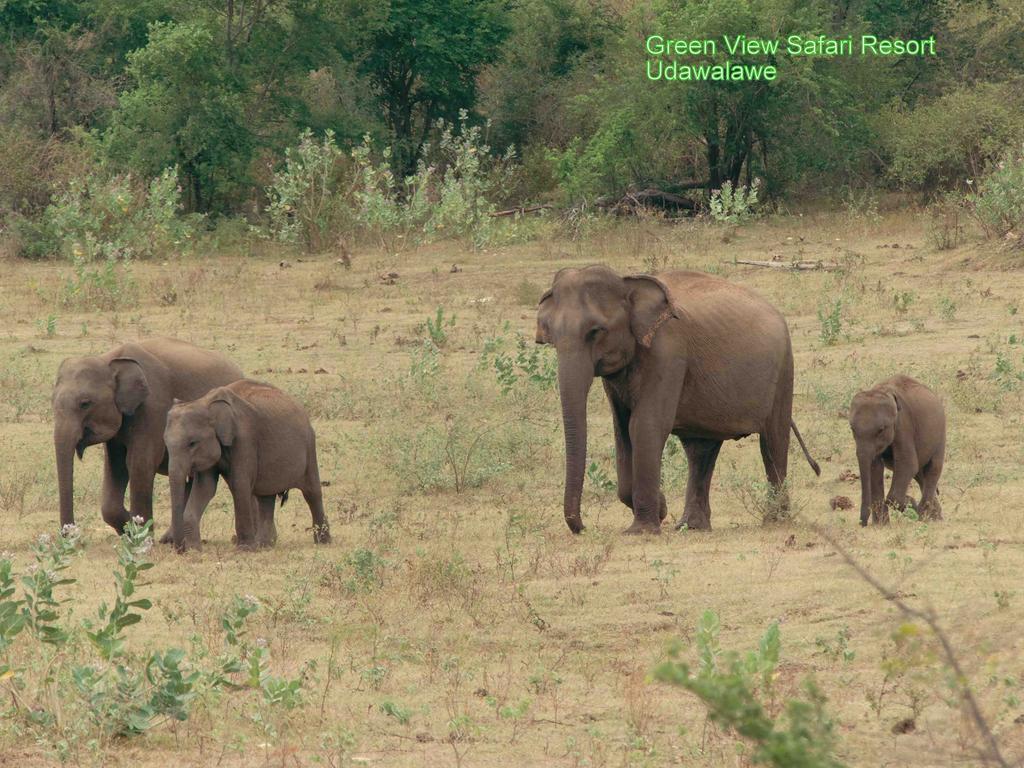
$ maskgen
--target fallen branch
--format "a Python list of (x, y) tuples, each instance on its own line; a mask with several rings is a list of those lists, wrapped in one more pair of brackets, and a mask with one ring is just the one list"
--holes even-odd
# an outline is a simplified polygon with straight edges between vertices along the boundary
[(521, 215), (551, 209), (553, 206), (549, 204), (539, 204), (530, 206), (522, 206), (506, 210), (493, 212), (487, 214), (491, 217), (499, 217)]
[(777, 269), (788, 269), (796, 271), (833, 271), (841, 269), (840, 265), (834, 263), (819, 261), (808, 261), (810, 260), (788, 262), (784, 261), (762, 261), (738, 259), (724, 262), (734, 264)]
[(656, 208), (675, 213), (684, 212), (691, 213), (696, 211), (697, 207), (696, 203), (688, 198), (658, 189), (650, 188), (644, 190), (628, 192), (621, 197), (616, 199), (605, 197), (598, 198), (594, 202), (595, 207), (615, 213), (622, 214), (629, 214), (634, 213), (641, 208)]
[(967, 676), (954, 651), (951, 641), (939, 624), (934, 610), (930, 607), (924, 610), (915, 608), (904, 601), (901, 595), (884, 585), (863, 566), (833, 537), (818, 526), (812, 525), (812, 530), (834, 548), (853, 570), (888, 601), (894, 604), (905, 617), (923, 622), (939, 642), (946, 662), (955, 675), (956, 684), (968, 715), (985, 743), (985, 750), (980, 750), (980, 757), (986, 762), (990, 761), (1003, 768), (1009, 768), (1010, 764), (1002, 754), (998, 741), (986, 719), (967, 681)]

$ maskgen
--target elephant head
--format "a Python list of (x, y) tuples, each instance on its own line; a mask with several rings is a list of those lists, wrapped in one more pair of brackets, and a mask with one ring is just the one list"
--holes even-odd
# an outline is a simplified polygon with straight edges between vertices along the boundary
[(60, 517), (62, 526), (73, 523), (73, 459), (76, 451), (80, 459), (87, 446), (108, 442), (120, 431), (124, 417), (133, 415), (150, 394), (145, 372), (138, 360), (130, 357), (109, 358), (92, 356), (66, 359), (59, 368), (52, 395), (54, 418), (54, 441), (58, 474)]
[(586, 458), (586, 410), (588, 393), (595, 377), (612, 377), (628, 368), (641, 349), (650, 347), (659, 328), (667, 321), (679, 315), (667, 288), (658, 278), (646, 275), (623, 277), (601, 265), (581, 269), (563, 269), (556, 274), (552, 287), (539, 299), (536, 342), (555, 346), (558, 359), (558, 376), (566, 449), (566, 469), (564, 499), (564, 516), (569, 527), (575, 534), (583, 530), (580, 507)]
[(852, 400), (849, 415), (849, 423), (855, 440), (862, 490), (861, 524), (866, 525), (870, 513), (871, 485), (872, 469), (876, 462), (881, 462), (881, 456), (894, 442), (896, 429), (902, 408), (896, 391), (890, 388), (876, 388), (857, 393)]
[(185, 403), (176, 400), (168, 414), (164, 435), (164, 440), (168, 453), (168, 473), (170, 482), (172, 513), (172, 535), (176, 548), (183, 549), (186, 539), (193, 540), (198, 538), (198, 531), (187, 530), (185, 515), (187, 482), (198, 473), (214, 468), (221, 460), (225, 451), (233, 445), (237, 430), (237, 421), (233, 403), (234, 395), (221, 387), (196, 401)]

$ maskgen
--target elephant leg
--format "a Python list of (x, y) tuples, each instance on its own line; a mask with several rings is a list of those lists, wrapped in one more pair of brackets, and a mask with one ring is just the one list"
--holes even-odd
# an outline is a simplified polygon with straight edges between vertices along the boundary
[[(613, 404), (613, 423), (615, 435), (617, 483), (617, 492), (619, 500), (628, 508), (633, 509), (633, 456), (632, 445), (629, 433), (629, 412)], [(667, 504), (659, 483), (659, 520), (663, 521), (667, 515)]]
[[(170, 525), (159, 540), (159, 543), (164, 544), (173, 544), (173, 528)], [(185, 492), (186, 504), (191, 495), (193, 486), (193, 481), (190, 479), (186, 481), (185, 488)]]
[(201, 519), (210, 502), (215, 495), (219, 476), (215, 469), (198, 473), (192, 481), (184, 513), (184, 527), (183, 536), (185, 549), (201, 549)]
[[(887, 524), (889, 520), (884, 498), (884, 477), (885, 465), (881, 458), (877, 458), (870, 464), (870, 497), (868, 501), (871, 517), (876, 524)], [(867, 523), (862, 521), (862, 525)]]
[(274, 517), (276, 495), (256, 496), (256, 508), (258, 512), (256, 542), (258, 547), (273, 547), (277, 540), (277, 532)]
[(938, 482), (941, 474), (943, 463), (942, 457), (935, 457), (922, 469), (921, 498), (919, 512), (922, 519), (935, 521), (942, 520), (941, 507), (937, 495)]
[(773, 489), (774, 495), (774, 503), (779, 511), (788, 511), (790, 507), (790, 500), (785, 486), (788, 470), (788, 460), (791, 420), (787, 417), (784, 424), (774, 424), (759, 435), (760, 449), (767, 480)]
[(156, 472), (163, 459), (164, 449), (162, 443), (156, 451), (141, 444), (145, 437), (145, 433), (138, 435), (138, 440), (128, 450), (127, 459), (130, 476), (130, 514), (132, 518), (139, 517), (145, 522), (152, 520), (153, 491)]
[(616, 455), (617, 491), (619, 500), (632, 510), (633, 506), (632, 494), (633, 472), (633, 465), (632, 446), (629, 435), (629, 412), (619, 408), (613, 403), (612, 405)]
[(684, 514), (682, 521), (678, 527), (685, 526), (689, 529), (702, 529), (709, 530), (711, 526), (710, 519), (711, 513), (709, 495), (711, 481), (716, 461), (723, 441), (705, 439), (690, 438), (682, 440), (688, 461), (688, 476)]
[(236, 484), (230, 484), (233, 500), (236, 532), (235, 541), (236, 545), (243, 548), (252, 548), (256, 543), (257, 504), (250, 485), (241, 488)]
[(906, 461), (896, 461), (894, 465), (893, 476), (883, 509), (886, 510), (885, 520), (880, 522), (888, 523), (888, 509), (893, 508), (902, 511), (906, 508), (909, 488), (915, 473), (908, 465)]
[(130, 517), (129, 513), (124, 504), (125, 495), (129, 482), (129, 473), (126, 460), (126, 452), (123, 445), (107, 442), (106, 445), (101, 503), (101, 513), (103, 520), (120, 534)]
[(311, 513), (312, 518), (313, 534), (314, 543), (321, 544), (330, 543), (331, 539), (328, 522), (324, 511), (322, 494), (319, 485), (310, 490), (303, 489), (302, 493)]
[(634, 411), (629, 424), (629, 438), (632, 449), (632, 477), (631, 498), (634, 517), (633, 523), (626, 529), (625, 533), (659, 533), (665, 502), (660, 488), (662, 455), (669, 430), (661, 426), (664, 420), (654, 413), (649, 413), (645, 416)]

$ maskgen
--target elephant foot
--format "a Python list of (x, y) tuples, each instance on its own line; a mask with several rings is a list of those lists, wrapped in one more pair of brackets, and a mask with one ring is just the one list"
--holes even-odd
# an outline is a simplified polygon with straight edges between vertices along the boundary
[(710, 510), (692, 510), (684, 513), (684, 518), (676, 525), (676, 530), (711, 530), (710, 515)]
[(259, 546), (256, 538), (247, 536), (241, 538), (236, 535), (232, 537), (232, 541), (239, 550), (252, 551), (256, 550)]
[(169, 527), (159, 540), (159, 544), (173, 544), (173, 530)]
[(943, 519), (941, 510), (941, 506), (938, 501), (933, 500), (921, 505), (920, 512), (921, 519), (929, 521), (940, 521)]
[(321, 526), (314, 526), (313, 535), (314, 544), (329, 544), (331, 541), (331, 537), (329, 529), (326, 525)]
[(275, 531), (269, 534), (258, 536), (255, 543), (256, 548), (265, 549), (272, 548), (276, 545), (277, 539), (277, 533)]
[(627, 535), (636, 535), (649, 534), (656, 535), (661, 533), (661, 529), (660, 518), (657, 523), (650, 521), (643, 521), (638, 519), (634, 519), (633, 523), (622, 532)]

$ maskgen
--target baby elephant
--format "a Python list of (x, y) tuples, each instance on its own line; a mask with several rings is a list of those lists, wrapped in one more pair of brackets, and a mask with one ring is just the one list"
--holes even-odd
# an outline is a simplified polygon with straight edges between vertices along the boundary
[[(849, 421), (855, 439), (862, 486), (861, 525), (867, 525), (870, 514), (876, 523), (889, 523), (888, 506), (905, 509), (911, 479), (916, 479), (922, 495), (918, 511), (923, 519), (941, 520), (941, 507), (937, 498), (937, 486), (943, 467), (945, 443), (945, 412), (940, 398), (926, 386), (908, 376), (898, 375), (856, 394), (851, 403)], [(891, 488), (884, 500), (884, 466), (893, 470)]]
[(171, 491), (173, 543), (181, 551), (200, 546), (200, 520), (216, 489), (218, 476), (224, 476), (232, 494), (235, 512), (236, 541), (239, 546), (273, 546), (277, 536), (274, 521), (275, 496), (286, 500), (289, 489), (300, 488), (312, 513), (314, 542), (323, 544), (331, 540), (324, 512), (313, 428), (302, 406), (282, 391), (266, 383), (243, 379), (212, 390), (200, 399), (185, 403), (176, 402), (168, 414), (164, 437), (168, 452)]

